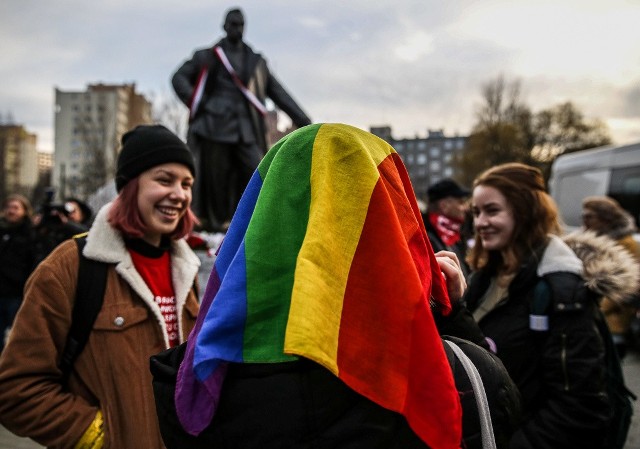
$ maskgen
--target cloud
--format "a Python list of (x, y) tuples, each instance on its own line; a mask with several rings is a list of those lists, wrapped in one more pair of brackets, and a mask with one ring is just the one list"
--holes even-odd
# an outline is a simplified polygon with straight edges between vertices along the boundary
[(628, 117), (640, 117), (640, 77), (634, 83), (634, 84), (627, 89), (623, 90), (622, 94), (624, 103), (621, 109), (623, 116)]
[(618, 83), (624, 83), (632, 73), (620, 62), (636, 49), (640, 33), (637, 23), (640, 5), (620, 0), (605, 2), (565, 1), (561, 3), (544, 0), (536, 2), (514, 2), (502, 1), (480, 2), (469, 8), (452, 27), (452, 32), (469, 40), (479, 39), (492, 42), (499, 48), (511, 50), (512, 56), (506, 63), (512, 70), (531, 76), (544, 74), (569, 78), (587, 74), (594, 78), (605, 77)]
[(433, 38), (428, 33), (421, 31), (416, 31), (405, 37), (404, 41), (395, 47), (395, 55), (401, 60), (405, 62), (414, 62), (421, 58), (426, 56), (433, 52)]
[[(623, 0), (509, 1), (435, 0), (354, 0), (347, 2), (334, 0), (276, 1), (242, 0), (237, 3), (246, 12), (246, 42), (266, 57), (272, 70), (314, 120), (347, 122), (363, 128), (376, 124), (390, 124), (399, 138), (425, 132), (427, 128), (445, 128), (446, 132), (469, 133), (482, 84), (500, 74), (522, 80), (523, 98), (536, 110), (571, 100), (590, 117), (601, 117), (617, 130), (628, 129), (640, 114), (638, 81), (640, 44), (640, 4)], [(25, 0), (0, 2), (0, 37), (4, 59), (0, 71), (0, 104), (33, 131), (42, 132), (41, 141), (51, 141), (54, 86), (69, 90), (83, 90), (87, 84), (135, 82), (142, 93), (170, 92), (170, 74), (196, 49), (210, 45), (222, 36), (222, 19), (229, 5), (203, 0), (140, 0), (133, 2), (122, 0), (45, 2)]]

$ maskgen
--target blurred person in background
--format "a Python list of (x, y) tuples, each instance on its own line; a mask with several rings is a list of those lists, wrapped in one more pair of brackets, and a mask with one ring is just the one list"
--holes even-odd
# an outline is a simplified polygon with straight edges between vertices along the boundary
[(87, 231), (90, 226), (93, 218), (93, 212), (90, 206), (86, 203), (75, 197), (70, 197), (65, 200), (65, 207), (68, 212), (67, 218), (72, 221), (81, 225), (87, 228)]
[(32, 216), (32, 208), (28, 199), (22, 195), (11, 194), (2, 202), (2, 217), (0, 217), (0, 353), (3, 350), (6, 336), (22, 301), (23, 289), (26, 281), (34, 267)]
[(45, 192), (44, 198), (38, 207), (33, 219), (34, 231), (34, 251), (35, 263), (38, 264), (48, 256), (58, 245), (76, 235), (86, 232), (89, 227), (69, 217), (72, 213), (77, 216), (74, 205), (71, 203), (63, 202), (59, 203), (55, 201), (55, 189), (49, 187)]
[[(595, 233), (600, 236), (607, 236), (629, 253), (640, 264), (640, 246), (634, 239), (633, 235), (637, 230), (632, 216), (614, 199), (606, 196), (591, 196), (584, 199), (582, 203), (582, 219), (584, 229)], [(625, 357), (629, 344), (629, 337), (630, 327), (638, 309), (640, 297), (637, 290), (634, 294), (619, 298), (610, 296), (603, 298), (600, 306), (613, 337), (618, 354), (621, 359)]]
[(435, 253), (444, 250), (454, 252), (457, 256), (466, 278), (469, 274), (469, 267), (465, 261), (467, 252), (467, 242), (461, 233), (468, 209), (468, 199), (470, 191), (461, 187), (453, 180), (447, 178), (433, 184), (427, 190), (428, 199), (427, 210), (424, 220), (429, 240)]

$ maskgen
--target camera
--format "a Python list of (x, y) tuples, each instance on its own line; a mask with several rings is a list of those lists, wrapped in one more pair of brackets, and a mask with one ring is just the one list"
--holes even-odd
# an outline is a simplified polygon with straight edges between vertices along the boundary
[(68, 204), (60, 203), (54, 203), (55, 193), (55, 188), (47, 188), (45, 191), (45, 197), (40, 207), (41, 217), (41, 224), (51, 224), (62, 223), (61, 215), (68, 216), (73, 211), (69, 209)]
[(54, 202), (55, 193), (55, 189), (51, 188), (46, 188), (44, 199), (40, 205), (39, 209), (40, 219), (34, 228), (35, 234), (35, 254), (36, 262), (40, 262), (59, 244), (75, 235), (86, 231), (85, 228), (67, 219), (73, 211), (73, 206)]

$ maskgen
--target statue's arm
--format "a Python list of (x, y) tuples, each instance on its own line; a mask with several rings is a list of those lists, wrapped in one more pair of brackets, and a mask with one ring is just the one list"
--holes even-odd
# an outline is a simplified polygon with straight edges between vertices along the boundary
[(202, 64), (198, 63), (197, 52), (193, 57), (182, 64), (182, 65), (174, 74), (171, 81), (175, 92), (181, 101), (188, 106), (193, 94), (197, 78), (202, 68)]
[(296, 127), (301, 127), (312, 123), (311, 120), (302, 109), (274, 76), (269, 72), (266, 92), (268, 97), (283, 111), (289, 116)]

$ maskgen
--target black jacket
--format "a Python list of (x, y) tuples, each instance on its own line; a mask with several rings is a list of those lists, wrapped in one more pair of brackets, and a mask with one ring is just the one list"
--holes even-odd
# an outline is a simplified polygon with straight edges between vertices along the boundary
[(24, 286), (27, 279), (34, 267), (33, 231), (30, 220), (23, 220), (19, 225), (12, 225), (1, 219), (0, 224), (0, 298), (17, 298), (22, 297)]
[[(167, 449), (190, 448), (242, 449), (297, 448), (331, 449), (335, 448), (390, 449), (429, 449), (413, 432), (402, 415), (385, 409), (353, 391), (326, 369), (308, 360), (275, 364), (230, 364), (224, 383), (218, 408), (211, 424), (197, 438), (187, 434), (179, 424), (174, 403), (176, 372), (184, 353), (185, 344), (151, 357), (151, 371), (161, 432)], [(456, 343), (477, 367), (485, 385), (498, 448), (505, 448), (519, 421), (520, 405), (517, 389), (497, 357), (469, 342), (449, 337), (445, 337)], [(476, 402), (470, 382), (462, 366), (449, 347), (444, 345), (451, 366), (463, 409), (463, 427), (464, 449), (481, 449), (480, 427)]]
[[(510, 284), (507, 297), (478, 322), (482, 332), (496, 343), (498, 355), (521, 392), (524, 417), (523, 424), (511, 441), (510, 448), (564, 448), (603, 448), (603, 438), (610, 411), (609, 403), (605, 391), (604, 352), (603, 341), (594, 323), (598, 312), (594, 294), (587, 289), (579, 272), (580, 262), (567, 246), (554, 237), (551, 243), (524, 265)], [(481, 271), (472, 275), (464, 298), (470, 311), (476, 310), (482, 296), (489, 286), (491, 274)], [(549, 318), (548, 331), (535, 331), (530, 328), (529, 318), (536, 288), (549, 302), (545, 312)]]

